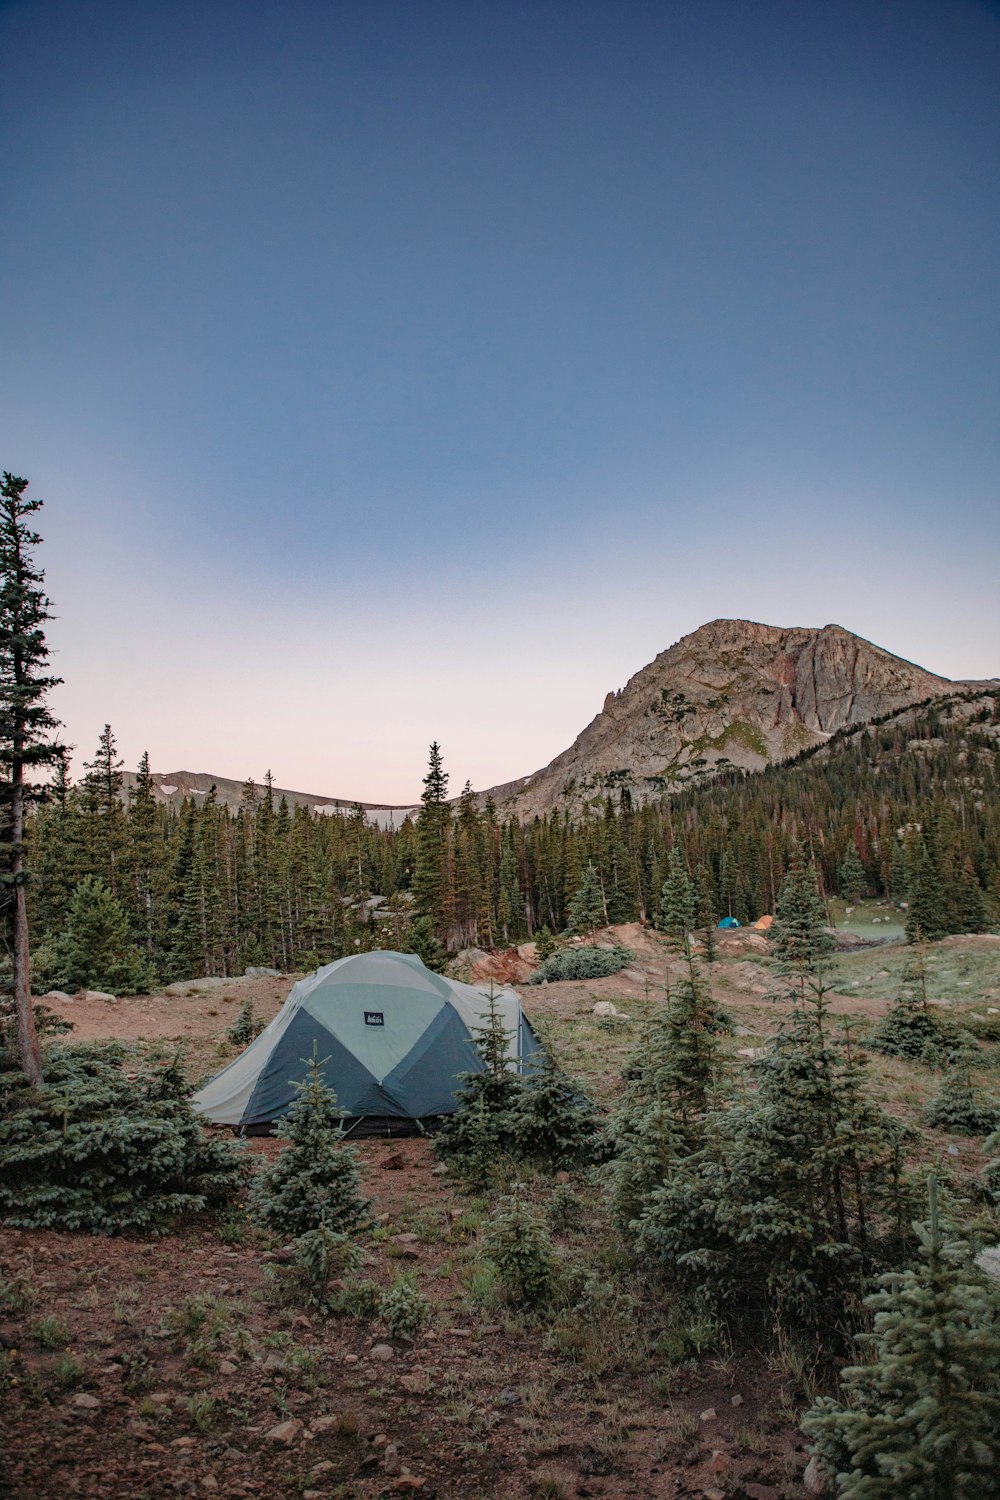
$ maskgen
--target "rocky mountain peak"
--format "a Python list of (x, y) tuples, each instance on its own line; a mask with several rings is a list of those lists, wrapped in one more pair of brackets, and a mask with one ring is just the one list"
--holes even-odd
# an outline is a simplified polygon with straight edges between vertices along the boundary
[(836, 624), (814, 627), (780, 627), (739, 619), (715, 619), (680, 639), (604, 700), (604, 708), (569, 748), (533, 776), (492, 791), (495, 799), (523, 818), (564, 806), (577, 811), (588, 802), (599, 803), (610, 792), (627, 787), (637, 801), (735, 766), (756, 771), (824, 741), (837, 730), (954, 690), (957, 685), (880, 648)]

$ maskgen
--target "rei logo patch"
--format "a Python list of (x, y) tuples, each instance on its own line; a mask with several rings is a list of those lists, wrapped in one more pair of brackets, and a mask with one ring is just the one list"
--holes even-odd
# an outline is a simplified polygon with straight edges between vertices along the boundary
[(364, 1016), (365, 1026), (375, 1026), (379, 1027), (384, 1026), (384, 1013), (373, 1011), (365, 1011)]

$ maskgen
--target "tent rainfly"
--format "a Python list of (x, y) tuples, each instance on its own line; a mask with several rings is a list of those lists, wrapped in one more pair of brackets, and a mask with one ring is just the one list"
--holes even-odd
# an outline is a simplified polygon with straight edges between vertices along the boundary
[[(487, 991), (434, 974), (415, 955), (378, 951), (345, 957), (296, 982), (278, 1015), (244, 1052), (193, 1095), (194, 1108), (208, 1121), (253, 1133), (264, 1133), (290, 1108), (315, 1046), (326, 1082), (334, 1091), (345, 1116), (352, 1116), (351, 1134), (404, 1134), (420, 1127), (415, 1123), (454, 1113), (460, 1073), (481, 1071), (483, 1065), (474, 1047), (475, 1032), (483, 1026), (489, 1003)], [(524, 1073), (527, 1058), (540, 1048), (515, 992), (506, 988), (495, 992), (494, 1003), (508, 1035), (511, 1066)]]

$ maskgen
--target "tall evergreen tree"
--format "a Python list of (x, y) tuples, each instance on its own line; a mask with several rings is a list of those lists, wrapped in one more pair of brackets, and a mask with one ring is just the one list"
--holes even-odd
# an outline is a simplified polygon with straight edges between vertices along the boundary
[(676, 844), (670, 849), (667, 877), (662, 886), (660, 902), (656, 924), (659, 930), (665, 932), (675, 946), (682, 947), (694, 925), (697, 901), (695, 888), (688, 874), (680, 848)]
[(770, 931), (772, 950), (784, 970), (813, 971), (820, 956), (833, 950), (834, 940), (826, 929), (826, 912), (817, 892), (815, 867), (804, 863), (800, 847), (794, 846), (792, 853), (791, 865), (778, 893), (774, 921)]
[(45, 574), (34, 565), (33, 552), (41, 540), (28, 519), (41, 509), (41, 500), (24, 498), (29, 482), (5, 470), (0, 481), (0, 762), (6, 773), (0, 784), (2, 879), (5, 913), (10, 929), (18, 1060), (25, 1075), (36, 1088), (42, 1081), (42, 1067), (31, 998), (29, 929), (25, 886), (29, 875), (25, 857), (25, 820), (28, 809), (42, 795), (43, 787), (34, 778), (35, 772), (61, 764), (66, 750), (54, 736), (60, 726), (46, 704), (47, 693), (62, 680), (46, 672), (49, 655), (43, 625), (51, 616), (43, 587)]
[(448, 774), (444, 770), (439, 743), (435, 741), (430, 747), (428, 772), (424, 779), (421, 800), (422, 806), (416, 822), (416, 861), (412, 888), (416, 914), (429, 918), (439, 938), (445, 936), (447, 884), (447, 834), (450, 822), (450, 812), (447, 801)]
[(597, 871), (591, 861), (583, 872), (580, 882), (569, 905), (567, 913), (567, 924), (575, 933), (589, 933), (592, 937), (597, 927), (605, 921), (605, 910), (604, 899)]
[(125, 834), (125, 821), (122, 797), (123, 783), (123, 762), (118, 755), (116, 739), (110, 725), (105, 723), (94, 759), (85, 763), (85, 774), (81, 786), (87, 817), (90, 871), (100, 879), (115, 896), (120, 894)]

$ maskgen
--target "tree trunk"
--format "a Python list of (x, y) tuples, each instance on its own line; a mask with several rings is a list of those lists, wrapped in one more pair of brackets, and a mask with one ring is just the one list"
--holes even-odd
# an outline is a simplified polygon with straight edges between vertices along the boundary
[(13, 984), (17, 1031), (17, 1043), (19, 1063), (26, 1077), (34, 1087), (40, 1087), (43, 1081), (40, 1048), (34, 1020), (30, 982), (29, 940), (23, 871), (24, 793), (21, 781), (22, 766), (15, 757), (11, 800), (13, 856), (11, 869), (14, 883), (13, 951)]

